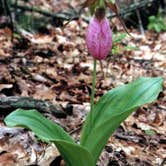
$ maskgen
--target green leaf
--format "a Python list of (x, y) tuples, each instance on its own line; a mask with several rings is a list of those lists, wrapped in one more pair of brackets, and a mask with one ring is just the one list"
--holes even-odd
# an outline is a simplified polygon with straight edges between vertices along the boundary
[(125, 33), (116, 33), (118, 34), (113, 34), (113, 43), (116, 44), (122, 42), (127, 36), (127, 34)]
[(150, 130), (144, 130), (147, 135), (152, 136), (156, 134), (157, 133), (153, 130), (149, 129)]
[(53, 141), (56, 139), (65, 140), (74, 143), (74, 141), (61, 127), (54, 123), (44, 117), (38, 112), (35, 110), (28, 110), (28, 111), (21, 109), (17, 109), (17, 110), (8, 115), (5, 119), (6, 126), (7, 125), (11, 127), (16, 126), (22, 126), (28, 128), (30, 128), (40, 139), (45, 141), (48, 142)]
[(155, 16), (150, 16), (149, 19), (148, 29), (151, 30), (152, 30), (158, 33), (162, 31), (165, 31), (166, 30), (166, 26), (164, 18), (163, 18), (161, 13), (160, 12)]
[(119, 54), (120, 50), (118, 46), (114, 46), (112, 49), (112, 54), (114, 55)]
[(126, 85), (123, 85), (114, 89), (113, 89), (104, 95), (95, 106), (93, 111), (89, 113), (89, 114), (84, 125), (81, 135), (81, 145), (87, 148), (90, 153), (94, 156), (96, 162), (109, 137), (115, 131), (120, 124), (122, 122), (138, 107), (144, 104), (149, 103), (155, 100), (162, 89), (162, 87), (163, 79), (159, 77), (155, 78), (145, 78), (143, 77), (131, 83)]
[(154, 24), (154, 29), (158, 34), (161, 30), (160, 27), (158, 24)]
[(17, 109), (17, 110), (8, 115), (4, 120), (7, 125), (11, 127), (16, 126), (20, 126), (25, 127), (30, 129), (42, 140), (48, 142), (54, 142), (65, 161), (67, 166), (87, 166), (87, 164), (90, 166), (95, 166), (94, 161), (91, 155), (86, 149), (81, 146), (76, 144), (72, 138), (60, 127), (54, 123), (42, 116), (41, 114), (34, 110), (30, 110), (26, 111), (21, 109)]
[(63, 141), (56, 141), (55, 143), (57, 147), (62, 155), (65, 161), (67, 166), (95, 166), (94, 160), (91, 154), (82, 146)]
[(155, 22), (156, 18), (155, 16), (150, 16), (149, 19), (150, 22)]
[(129, 51), (139, 50), (139, 48), (135, 46), (126, 46), (122, 49), (124, 50)]
[(115, 0), (109, 0), (109, 2), (115, 4)]

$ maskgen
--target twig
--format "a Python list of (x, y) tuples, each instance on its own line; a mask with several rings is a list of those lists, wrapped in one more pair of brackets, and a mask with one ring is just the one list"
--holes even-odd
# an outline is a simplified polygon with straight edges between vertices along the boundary
[(165, 166), (166, 162), (166, 158), (165, 157), (160, 165), (161, 166)]
[(66, 113), (62, 111), (57, 109), (57, 106), (56, 106), (49, 102), (41, 100), (34, 99), (30, 97), (23, 97), (15, 96), (11, 96), (9, 97), (0, 97), (0, 109), (6, 111), (4, 110), (13, 109), (21, 108), (26, 109), (35, 109), (39, 111), (39, 112), (46, 113), (50, 113), (56, 116), (57, 117), (61, 118), (65, 118), (66, 117)]
[[(51, 17), (58, 19), (65, 20), (70, 20), (72, 17), (73, 21), (74, 19), (78, 19), (79, 17), (80, 16), (74, 15), (69, 14), (71, 13), (55, 13), (45, 10), (39, 8), (32, 6), (34, 7), (29, 6), (25, 5), (27, 6), (23, 5), (17, 4), (17, 8), (28, 11), (33, 12), (35, 12), (46, 16)], [(11, 7), (15, 8), (16, 7), (14, 3), (11, 3)]]
[(116, 138), (124, 140), (129, 141), (131, 141), (137, 143), (141, 143), (144, 142), (142, 143), (147, 144), (147, 140), (143, 137), (141, 137), (138, 135), (125, 135), (125, 133), (122, 133), (116, 132), (112, 135)]
[[(135, 9), (139, 9), (142, 8), (148, 4), (153, 2), (154, 1), (156, 0), (141, 0), (143, 1), (138, 1), (135, 3), (128, 5), (130, 6), (125, 7), (122, 9), (121, 10), (119, 14), (121, 15), (119, 16), (123, 16), (123, 17), (128, 14), (131, 13), (131, 12), (137, 10)], [(112, 13), (108, 16), (110, 17), (114, 17), (118, 15), (115, 13)]]
[[(80, 16), (82, 12), (83, 11), (81, 11), (76, 12), (75, 10), (73, 14), (72, 14), (68, 12), (67, 14), (66, 12), (60, 13), (55, 13), (48, 11), (40, 9), (40, 8), (28, 6), (17, 4), (17, 8), (27, 11), (33, 12), (32, 11), (46, 16), (55, 18), (56, 19), (71, 21), (72, 20), (77, 20)], [(129, 6), (122, 9), (119, 13), (119, 14), (122, 18), (123, 15), (123, 17), (132, 12), (136, 10), (137, 9), (139, 9), (150, 3), (151, 3), (156, 0), (142, 0), (142, 1), (134, 3), (134, 4), (129, 5)], [(117, 15), (116, 13), (112, 13), (112, 12), (107, 16), (110, 18), (116, 17)], [(85, 22), (89, 22), (89, 17), (87, 17), (83, 16), (83, 19)], [(11, 2), (11, 7), (14, 8), (16, 7), (15, 4)]]
[(69, 134), (72, 135), (77, 132), (81, 130), (85, 121), (84, 119), (78, 126), (78, 127), (70, 131)]
[[(139, 9), (136, 9), (136, 13), (138, 20), (140, 30), (142, 35), (144, 36), (145, 34), (143, 26), (141, 17)], [(136, 3), (136, 0), (133, 1)]]
[[(144, 7), (148, 4), (152, 3), (152, 2), (156, 0), (143, 0), (141, 1), (137, 1), (136, 3), (132, 4), (131, 4), (128, 6), (121, 9), (119, 8), (120, 10), (117, 15), (117, 13), (109, 12), (111, 13), (107, 14), (107, 17), (111, 19), (111, 18), (118, 17), (119, 14), (119, 17), (123, 18), (128, 15), (129, 15), (134, 11), (137, 9), (140, 9)], [(83, 16), (82, 16), (84, 21), (87, 22), (89, 22), (89, 17)], [(79, 12), (80, 14), (82, 13), (80, 12)]]
[(78, 127), (77, 128), (70, 131), (69, 134), (72, 135), (78, 131), (80, 131), (82, 127), (82, 125)]

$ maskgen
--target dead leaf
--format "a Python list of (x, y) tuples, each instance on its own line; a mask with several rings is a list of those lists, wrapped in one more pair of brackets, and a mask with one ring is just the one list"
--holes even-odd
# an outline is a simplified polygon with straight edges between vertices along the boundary
[(4, 57), (5, 55), (5, 53), (3, 49), (0, 49), (0, 57)]
[(90, 6), (94, 4), (97, 0), (86, 0), (82, 5), (81, 3), (82, 8), (85, 8)]
[(47, 82), (48, 80), (43, 76), (39, 74), (34, 74), (32, 75), (34, 80), (36, 81), (43, 82)]
[(55, 92), (51, 89), (53, 88), (49, 88), (44, 85), (39, 85), (35, 87), (36, 89), (36, 91), (33, 95), (34, 98), (44, 100), (51, 100), (52, 101), (55, 97)]
[(19, 77), (15, 77), (15, 79), (20, 91), (21, 91), (21, 96), (29, 96), (29, 93), (32, 92), (32, 88), (31, 90), (30, 86), (26, 81)]
[(15, 156), (10, 153), (5, 153), (5, 152), (1, 154), (0, 157), (0, 166), (16, 166), (16, 163)]
[(110, 10), (117, 14), (118, 16), (118, 9), (116, 5), (117, 4), (113, 4), (115, 3), (105, 1), (107, 7), (111, 9)]
[(0, 84), (0, 91), (4, 89), (10, 89), (14, 86), (11, 84)]
[(109, 7), (112, 12), (113, 10), (114, 14), (115, 12), (120, 22), (123, 27), (123, 28), (127, 34), (131, 36), (131, 35), (128, 31), (126, 26), (119, 13), (119, 6), (118, 8), (119, 4), (119, 2), (120, 1), (116, 0), (114, 5), (112, 2), (107, 3), (109, 2), (105, 2), (107, 7)]
[(10, 28), (6, 27), (5, 27), (4, 31), (5, 35), (7, 38), (11, 38), (12, 36), (12, 30)]

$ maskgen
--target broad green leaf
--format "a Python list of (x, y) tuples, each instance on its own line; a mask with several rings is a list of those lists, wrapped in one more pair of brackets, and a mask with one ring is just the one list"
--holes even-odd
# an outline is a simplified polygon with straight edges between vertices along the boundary
[(28, 128), (30, 128), (40, 139), (45, 141), (48, 142), (57, 139), (68, 141), (74, 143), (74, 141), (61, 127), (54, 123), (44, 117), (38, 112), (34, 110), (28, 110), (28, 111), (21, 109), (17, 109), (17, 110), (8, 115), (5, 119), (5, 123), (9, 126), (11, 127), (16, 126), (22, 126)]
[(65, 161), (67, 166), (95, 166), (94, 160), (91, 154), (82, 146), (75, 144), (63, 141), (56, 141), (55, 143), (60, 152), (63, 157)]
[(90, 153), (94, 156), (96, 162), (109, 137), (115, 131), (120, 124), (122, 122), (137, 108), (142, 105), (154, 101), (157, 97), (162, 88), (163, 79), (159, 77), (155, 78), (145, 78), (143, 77), (131, 83), (126, 85), (123, 85), (112, 90), (107, 93), (99, 100), (95, 106), (93, 111), (89, 113), (89, 114), (83, 128), (81, 135), (81, 145), (87, 148)]
[(42, 140), (48, 142), (53, 142), (56, 146), (61, 154), (65, 161), (67, 166), (95, 166), (94, 161), (91, 155), (85, 148), (81, 146), (76, 144), (72, 138), (60, 127), (54, 123), (44, 117), (39, 113), (37, 111), (33, 110), (26, 111), (21, 109), (17, 109), (17, 110), (8, 115), (5, 119), (5, 123), (9, 126), (11, 127), (16, 126), (22, 126), (30, 129)]

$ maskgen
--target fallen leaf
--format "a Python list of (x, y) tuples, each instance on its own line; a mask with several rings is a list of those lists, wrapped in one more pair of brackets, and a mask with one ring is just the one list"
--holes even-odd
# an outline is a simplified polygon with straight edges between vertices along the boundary
[(14, 86), (11, 84), (0, 84), (0, 91), (4, 89), (10, 89)]

